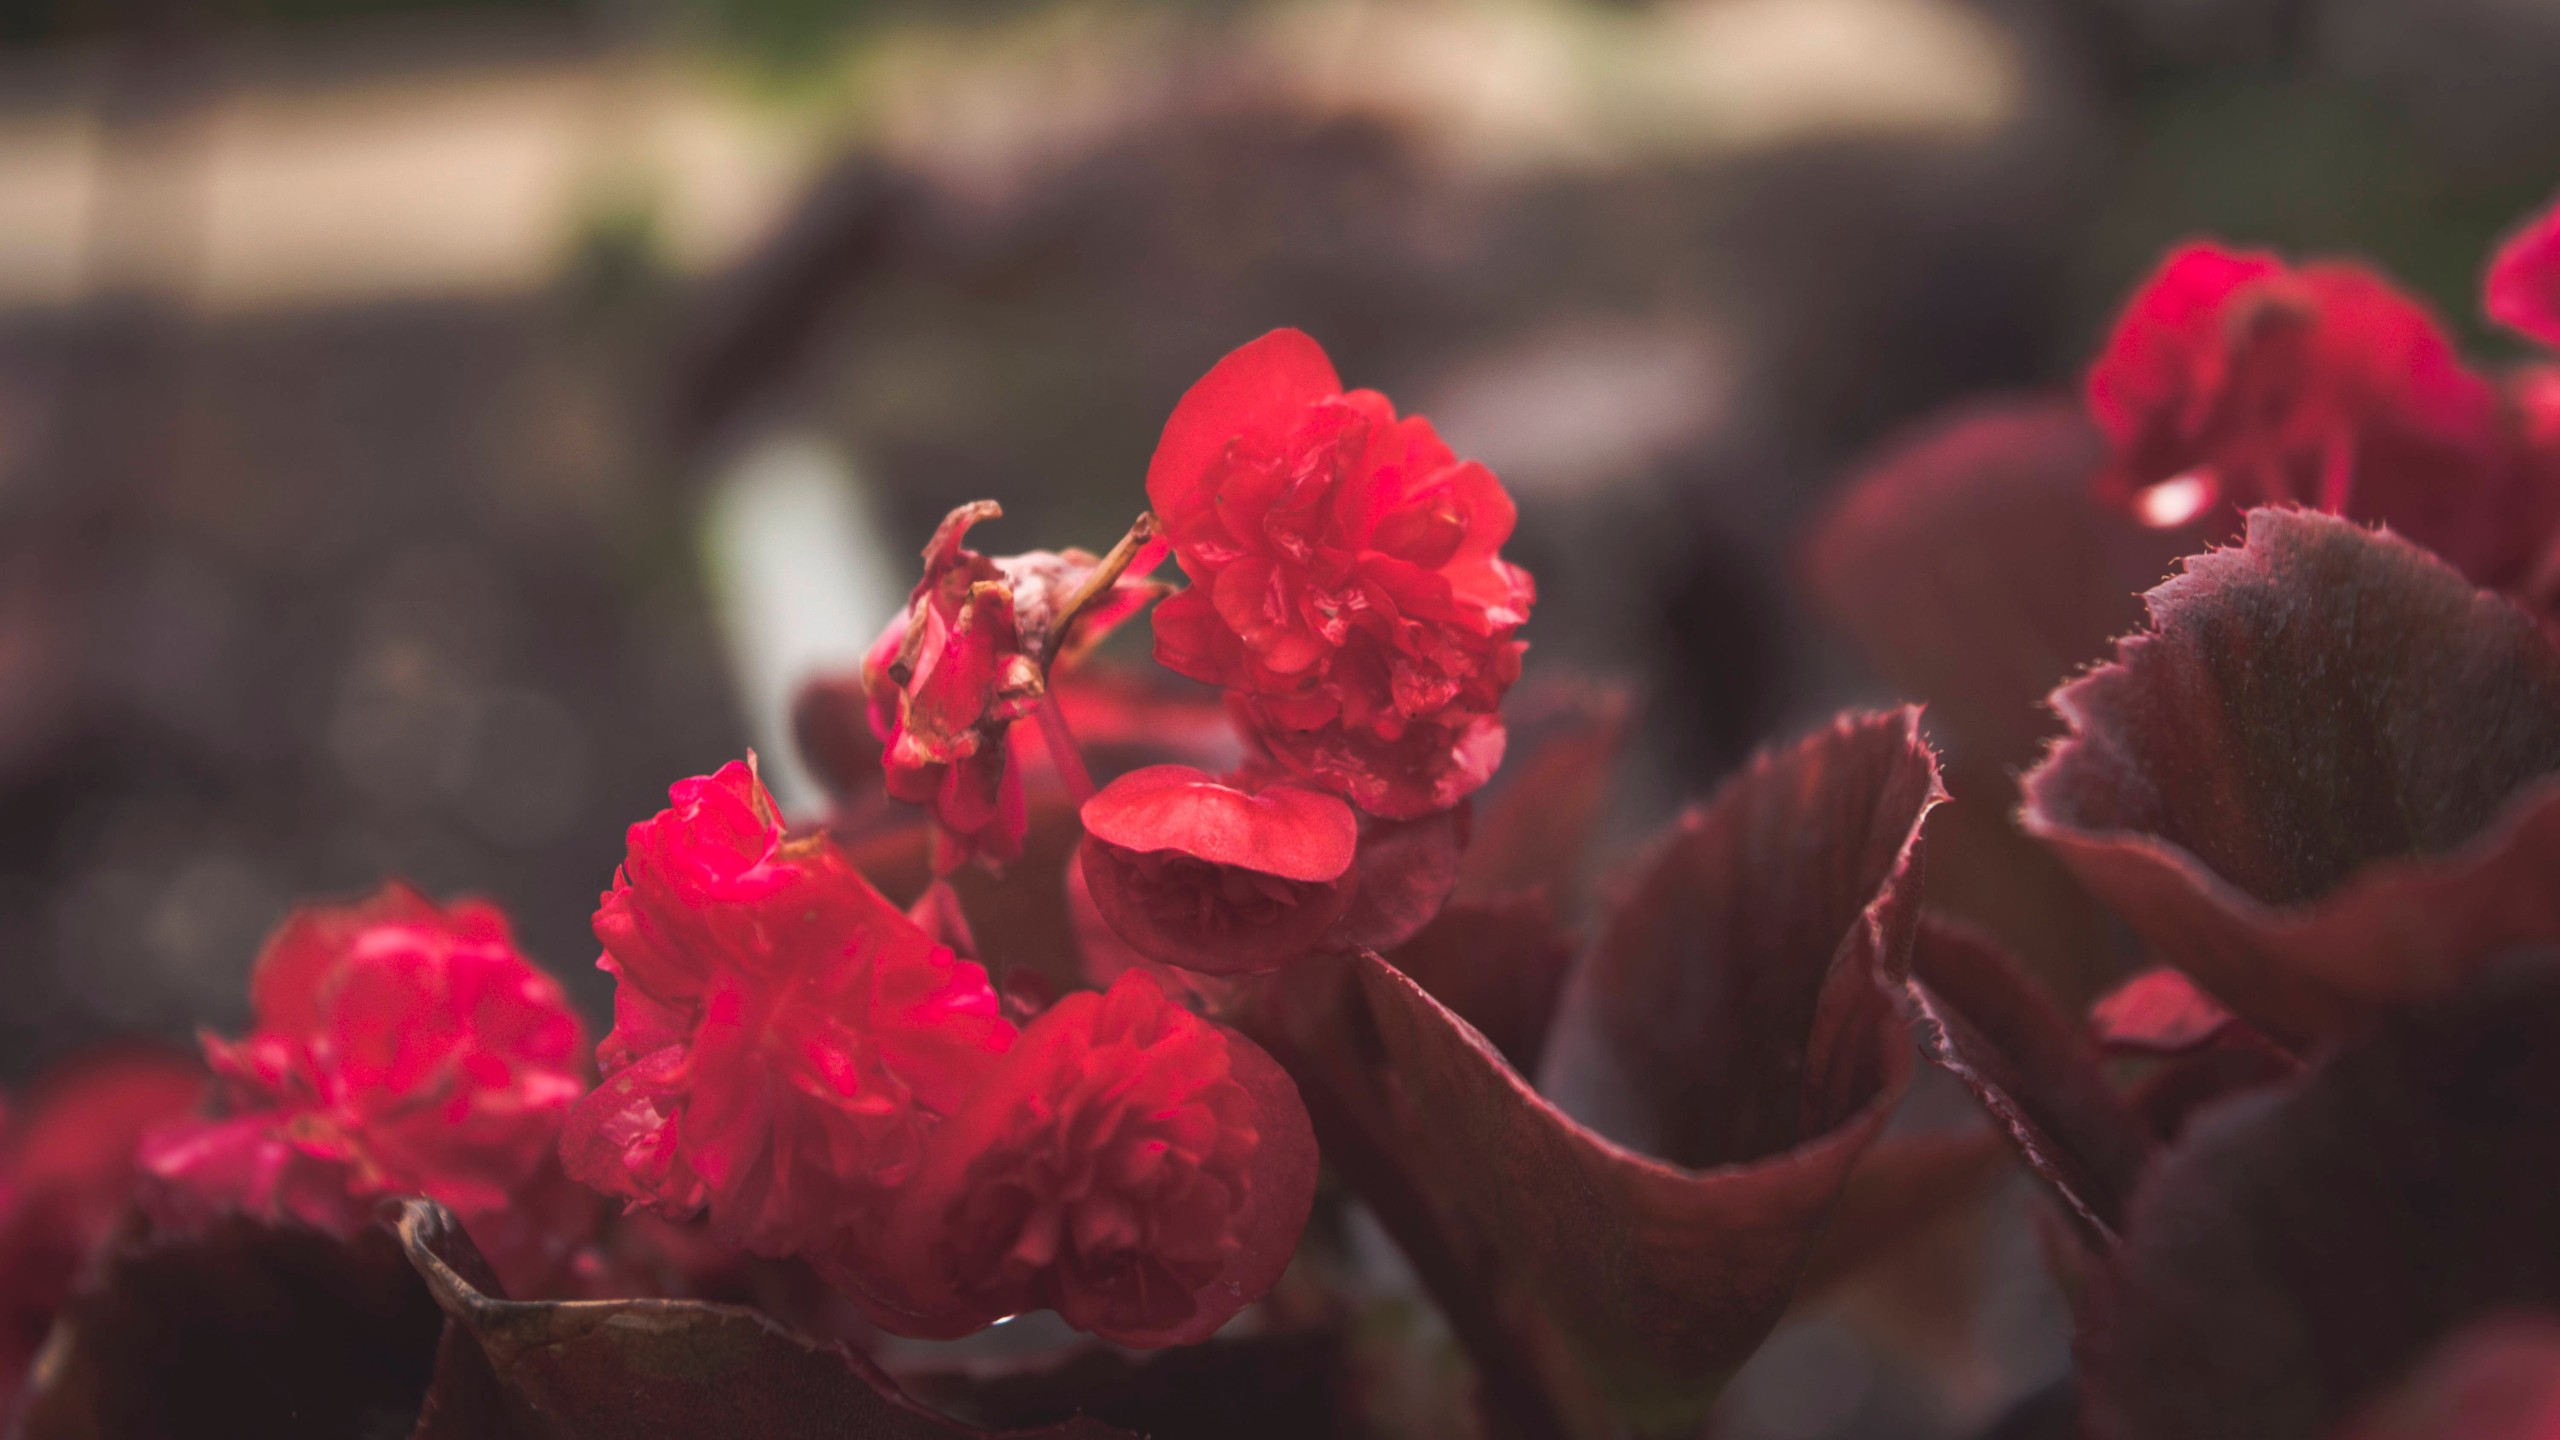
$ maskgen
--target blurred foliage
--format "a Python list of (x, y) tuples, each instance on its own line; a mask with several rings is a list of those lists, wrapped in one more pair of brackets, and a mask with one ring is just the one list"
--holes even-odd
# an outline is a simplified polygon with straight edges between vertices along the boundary
[(2094, 345), (2130, 285), (2180, 240), (2211, 235), (2246, 248), (2274, 248), (2297, 258), (2335, 256), (2362, 259), (2426, 298), (2468, 346), (2502, 347), (2478, 312), (2481, 269), (2496, 240), (2546, 195), (2548, 176), (2455, 167), (2407, 113), (2364, 88), (2330, 76), (2252, 67), (2177, 77), (2149, 86), (2140, 97), (2117, 178), (2097, 210), (2072, 293), (2071, 328)]

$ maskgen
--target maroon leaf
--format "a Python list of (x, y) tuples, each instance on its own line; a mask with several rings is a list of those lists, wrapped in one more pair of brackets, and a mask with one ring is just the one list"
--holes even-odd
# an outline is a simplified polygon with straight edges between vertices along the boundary
[[(1884, 1136), (1869, 1148), (1852, 1171), (1803, 1277), (1801, 1299), (1810, 1300), (1902, 1252), (1980, 1199), (2008, 1161), (2000, 1138), (1978, 1127), (1959, 1131)], [(1934, 1319), (1943, 1323), (1944, 1295), (1932, 1295)]]
[(2560, 1313), (2519, 1311), (2476, 1322), (2446, 1342), (2341, 1440), (2544, 1440), (2560, 1431)]
[(2123, 1210), (2150, 1156), (2151, 1143), (2143, 1124), (2115, 1093), (2087, 1036), (2020, 969), (1979, 932), (1933, 916), (1921, 925), (1907, 989), (1926, 1053), (1970, 1089), (2032, 1168), (2101, 1239), (2111, 1238), (2123, 1223)]
[(2102, 440), (2073, 400), (2057, 397), (2005, 400), (1958, 409), (1880, 450), (1816, 529), (1806, 557), (1808, 582), (1817, 601), (1901, 693), (1923, 700), (1955, 734), (1954, 762), (2023, 763), (2056, 725), (2040, 703), (2055, 684), (2140, 620), (2136, 594), (2156, 582), (2193, 534), (2147, 529), (2126, 513), (2097, 503), (2091, 485), (2105, 454)]
[(316, 1231), (233, 1220), (180, 1242), (132, 1234), (111, 1252), (91, 1285), (67, 1306), (19, 1416), (18, 1434), (29, 1440), (210, 1435), (334, 1437), (405, 1433), (418, 1415), (435, 1354), (442, 1317), (386, 1232), (375, 1228), (344, 1242)]
[(2025, 780), (2022, 820), (2159, 950), (2220, 1000), (2273, 1036), (2299, 1048), (2368, 1019), (2381, 1008), (2443, 991), (2479, 957), (2516, 942), (2560, 936), (2560, 780), (2560, 657), (2524, 614), (2405, 541), (2314, 513), (2261, 509), (2248, 514), (2246, 546), (2190, 558), (2183, 574), (2149, 593), (2151, 630), (2121, 642), (2116, 659), (2054, 694), (2071, 732)]
[(1843, 719), (1801, 744), (1762, 758), (1665, 842), (1580, 975), (1549, 1044), (1548, 1069), (1591, 1107), (1576, 1118), (1541, 1096), (1485, 1036), (1409, 977), (1373, 955), (1283, 971), (1255, 994), (1243, 1020), (1297, 1074), (1327, 1150), (1398, 1234), (1478, 1360), (1490, 1407), (1527, 1433), (1562, 1428), (1563, 1397), (1599, 1392), (1641, 1427), (1695, 1425), (1718, 1387), (1776, 1321), (1847, 1178), (1910, 1076), (1910, 1049), (1879, 980), (1900, 971), (1913, 925), (1920, 823), (1937, 798), (1934, 765), (1907, 711)]
[[(658, 1437), (676, 1440), (716, 1434), (819, 1440), (956, 1440), (995, 1433), (954, 1421), (911, 1400), (870, 1361), (841, 1346), (799, 1338), (743, 1307), (676, 1300), (512, 1302), (491, 1294), (485, 1264), (447, 1212), (428, 1201), (403, 1205), (398, 1229), (409, 1259), (452, 1325), (429, 1413), (448, 1435)], [(1000, 1433), (1060, 1440), (1115, 1440), (1128, 1432), (1080, 1417), (1037, 1430)]]
[(1453, 901), (1426, 927), (1389, 957), (1394, 965), (1487, 1038), (1519, 1072), (1534, 1075), (1575, 948), (1571, 937), (1557, 928), (1554, 903), (1540, 887), (1498, 899)]
[(2445, 1338), (2473, 1320), (2504, 1309), (2560, 1304), (2560, 1251), (2550, 1199), (2560, 1186), (2560, 963), (2541, 953), (2492, 967), (2448, 998), (2387, 1019), (2376, 1034), (2295, 1085), (2245, 1096), (2204, 1112), (2146, 1180), (2130, 1208), (2125, 1243), (2088, 1295), (2081, 1349), (2087, 1418), (2095, 1440), (2185, 1440), (2189, 1437), (2308, 1440), (2326, 1436)]
[(2015, 773), (2060, 726), (2043, 702), (2050, 690), (2140, 621), (2139, 595), (2200, 541), (2194, 528), (2155, 529), (2095, 498), (2093, 483), (2104, 445), (2075, 400), (2035, 397), (1979, 403), (1944, 415), (1879, 450), (1816, 529), (1805, 555), (1806, 584), (1830, 620), (1853, 639), (1897, 695), (1927, 703), (1932, 737), (1946, 746), (1946, 782), (1958, 803), (1932, 831), (1932, 906), (1983, 925), (2076, 1003), (2103, 987), (2115, 974), (2103, 913), (2054, 858), (2019, 834), (2007, 816), (2015, 801)]
[(1460, 898), (1485, 899), (1542, 888), (1562, 913), (1575, 901), (1585, 852), (1600, 817), (1626, 731), (1629, 707), (1625, 694), (1599, 686), (1559, 682), (1527, 687), (1506, 705), (1505, 720), (1512, 733), (1509, 764), (1477, 801), (1477, 818), (1457, 881)]
[(1345, 1337), (1339, 1330), (1310, 1330), (1214, 1339), (1203, 1344), (1137, 1353), (1098, 1344), (1082, 1345), (1054, 1362), (989, 1371), (982, 1365), (931, 1371), (902, 1370), (900, 1379), (915, 1396), (981, 1424), (1018, 1426), (1057, 1422), (1080, 1413), (1161, 1440), (1303, 1440), (1315, 1436), (1355, 1434)]

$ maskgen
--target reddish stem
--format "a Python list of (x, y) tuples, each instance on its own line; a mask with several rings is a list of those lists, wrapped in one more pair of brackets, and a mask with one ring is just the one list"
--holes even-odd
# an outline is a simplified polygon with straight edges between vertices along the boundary
[(1079, 807), (1095, 795), (1096, 787), (1059, 706), (1054, 692), (1045, 693), (1035, 713), (1042, 738), (1068, 789), (1071, 797)]

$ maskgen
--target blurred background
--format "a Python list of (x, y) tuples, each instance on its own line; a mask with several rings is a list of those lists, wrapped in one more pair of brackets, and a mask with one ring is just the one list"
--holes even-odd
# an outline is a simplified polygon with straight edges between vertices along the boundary
[[(1136, 511), (1155, 430), (1184, 386), (1233, 345), (1283, 323), (1318, 335), (1352, 384), (1381, 387), (1505, 477), (1525, 512), (1514, 552), (1541, 580), (1530, 666), (1625, 676), (1645, 701), (1638, 796), (1699, 793), (1755, 745), (1852, 700), (1889, 698), (1809, 613), (1793, 574), (1803, 526), (1863, 450), (1954, 398), (2071, 385), (2121, 295), (2171, 240), (2196, 233), (2379, 260), (2492, 355), (2472, 299), (2484, 247), (2560, 180), (2560, 4), (2542, 0), (1298, 0), (0, 0), (0, 1080), (104, 1035), (238, 1028), (257, 942), (296, 896), (364, 890), (386, 874), (502, 900), (534, 953), (602, 1013), (587, 918), (632, 822), (662, 804), (665, 784), (758, 746), (790, 804), (818, 798), (788, 757), (788, 695), (811, 668), (850, 663), (905, 592), (917, 546), (950, 504), (991, 495), (1009, 514), (974, 539), (994, 551), (1112, 542)], [(1864, 1350), (1874, 1329), (1822, 1317), (1784, 1330), (1728, 1401), (1734, 1435), (1951, 1434), (2053, 1374), (2064, 1348), (2053, 1298), (2024, 1279), (1977, 1324), (2005, 1327), (1919, 1394)]]

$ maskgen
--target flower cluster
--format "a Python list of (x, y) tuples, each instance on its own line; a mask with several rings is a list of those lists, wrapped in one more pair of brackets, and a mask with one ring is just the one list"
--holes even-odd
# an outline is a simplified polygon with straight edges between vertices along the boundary
[(349, 1234), (369, 1222), (375, 1202), (385, 1196), (424, 1195), (442, 1202), (472, 1227), (499, 1268), (520, 1283), (534, 1282), (580, 1236), (525, 1223), (546, 1177), (563, 1117), (585, 1090), (584, 1031), (557, 984), (518, 953), (503, 915), (471, 900), (444, 907), (394, 882), (354, 905), (312, 905), (294, 912), (267, 942), (251, 982), (256, 1028), (240, 1041), (204, 1038), (223, 1113), (157, 1128), (141, 1146), (145, 1205), (164, 1226), (185, 1229), (232, 1211)]
[(883, 1328), (912, 1335), (961, 1335), (1030, 1305), (1052, 1306), (1094, 1333), (1140, 1345), (1200, 1338), (1270, 1286), (1293, 1245), (1313, 1193), (1312, 1145), (1294, 1091), (1253, 1045), (1173, 1006), (1145, 975), (1128, 975), (1104, 998), (1073, 995), (1017, 1028), (979, 964), (961, 957), (879, 894), (825, 835), (792, 839), (748, 764), (674, 786), (671, 808), (631, 829), (627, 858), (595, 921), (617, 983), (615, 1027), (598, 1052), (607, 1077), (571, 1114), (563, 1144), (573, 1176), (671, 1219), (706, 1212), (715, 1232), (758, 1253), (806, 1257)]
[(1281, 329), (1230, 353), (1180, 399), (1149, 466), (1146, 493), (1191, 587), (1162, 603), (1154, 617), (1157, 659), (1177, 673), (1226, 687), (1252, 733), (1286, 769), (1382, 818), (1412, 818), (1451, 806), (1484, 784), (1501, 761), (1505, 735), (1497, 707), (1519, 672), (1522, 644), (1514, 638), (1535, 599), (1531, 577), (1499, 556), (1517, 518), (1512, 502), (1486, 467), (1456, 458), (1424, 418), (1401, 417), (1377, 391), (1344, 391), (1324, 351), (1304, 333)]
[[(2556, 519), (2541, 481), (2551, 461), (2546, 378), (2530, 370), (2501, 383), (2468, 367), (2430, 310), (2363, 265), (2335, 260), (2293, 266), (2276, 256), (2195, 242), (2173, 252), (2133, 295), (2087, 378), (2087, 406), (2115, 451), (2100, 480), (2103, 492), (2158, 525), (2176, 525), (2209, 510), (2231, 518), (2250, 505), (2291, 503), (2387, 524), (2456, 564), (2481, 584), (2519, 584)], [(2513, 243), (2492, 276), (2491, 313), (2533, 334), (2537, 292), (2535, 231)]]

